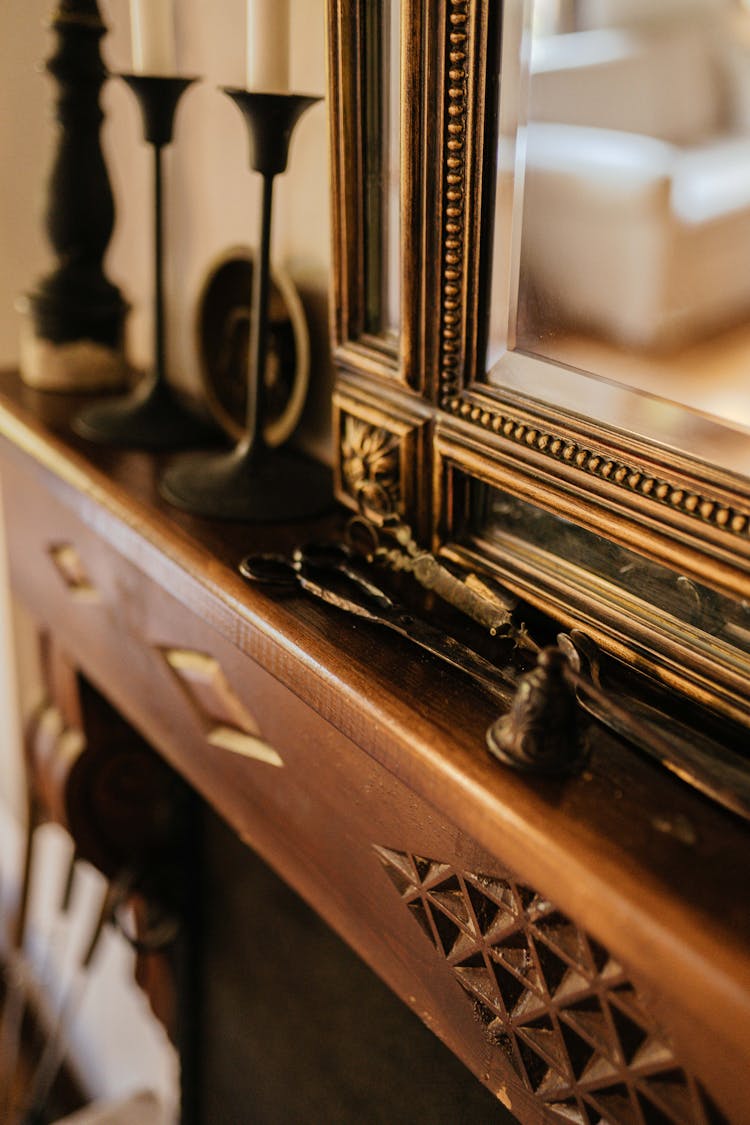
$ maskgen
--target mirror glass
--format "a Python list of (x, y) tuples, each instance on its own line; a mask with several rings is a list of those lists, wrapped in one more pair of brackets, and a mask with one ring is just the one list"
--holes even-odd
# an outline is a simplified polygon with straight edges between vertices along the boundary
[(739, 0), (518, 0), (504, 5), (488, 356), (489, 381), (644, 436), (744, 475), (750, 475), (750, 7)]
[[(750, 715), (747, 684), (750, 673), (750, 602), (728, 598), (662, 564), (656, 563), (561, 516), (495, 488), (474, 490), (471, 512), (473, 545), (482, 556), (498, 560), (512, 581), (520, 570), (534, 575), (534, 587), (540, 586), (578, 620), (585, 632), (602, 615), (616, 621), (639, 622), (634, 638), (639, 658), (632, 663), (644, 669), (644, 656), (659, 663), (662, 677), (669, 667), (696, 684), (706, 700), (705, 683), (712, 682), (711, 707), (746, 724)], [(675, 661), (674, 652), (690, 646), (690, 674), (684, 656)], [(749, 756), (746, 728), (736, 749)]]
[(401, 273), (400, 236), (400, 0), (365, 5), (367, 51), (364, 137), (365, 215), (366, 331), (370, 334), (385, 337), (395, 345), (400, 327)]

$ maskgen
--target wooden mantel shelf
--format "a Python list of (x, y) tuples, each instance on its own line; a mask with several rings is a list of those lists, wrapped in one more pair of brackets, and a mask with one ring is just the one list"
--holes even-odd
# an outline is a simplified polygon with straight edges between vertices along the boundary
[[(431, 944), (404, 907), (428, 904), (435, 918), (451, 918), (431, 897), (427, 879), (410, 899), (409, 868), (414, 856), (441, 862), (447, 895), (487, 886), (485, 901), (499, 907), (499, 885), (534, 889), (540, 904), (523, 924), (539, 937), (547, 911), (594, 939), (636, 984), (640, 1001), (672, 1044), (676, 1060), (699, 1081), (732, 1122), (750, 1122), (750, 830), (604, 732), (595, 732), (591, 759), (582, 776), (561, 782), (529, 780), (502, 769), (483, 748), (486, 726), (497, 716), (496, 703), (400, 640), (301, 597), (276, 598), (250, 586), (237, 573), (237, 563), (249, 551), (289, 549), (292, 544), (321, 537), (341, 527), (339, 514), (313, 524), (264, 528), (206, 522), (172, 510), (156, 490), (160, 461), (148, 455), (95, 448), (72, 436), (66, 422), (79, 404), (65, 397), (44, 397), (24, 387), (13, 372), (0, 376), (0, 462), (13, 586), (43, 629), (59, 632), (79, 667), (160, 753), (333, 925), (523, 1121), (577, 1121), (554, 1106), (591, 1107), (572, 1078), (556, 1102), (524, 1072), (513, 1044), (524, 1040), (521, 1030), (502, 1038), (486, 1012), (498, 1012), (469, 1002), (454, 951)], [(218, 710), (235, 710), (223, 724), (268, 746), (285, 768), (227, 749), (227, 738), (213, 737)], [(187, 652), (217, 671), (212, 688), (203, 687), (203, 708), (178, 702), (190, 694), (189, 677), (169, 696)], [(68, 548), (100, 600), (78, 598), (56, 570), (55, 551)], [(539, 987), (554, 1032), (563, 1004), (548, 981)], [(631, 1081), (630, 1059), (620, 1059), (620, 1086)], [(572, 971), (553, 936), (548, 947)], [(218, 702), (205, 704), (205, 690), (218, 691)]]

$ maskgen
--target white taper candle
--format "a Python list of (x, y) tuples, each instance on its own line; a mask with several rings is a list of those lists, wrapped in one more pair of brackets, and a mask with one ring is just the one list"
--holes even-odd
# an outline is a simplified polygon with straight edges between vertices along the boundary
[(176, 57), (173, 0), (131, 0), (131, 17), (133, 60), (133, 68), (136, 73), (159, 75), (173, 75), (176, 70)]
[(287, 93), (289, 89), (289, 0), (247, 0), (247, 89), (263, 92)]

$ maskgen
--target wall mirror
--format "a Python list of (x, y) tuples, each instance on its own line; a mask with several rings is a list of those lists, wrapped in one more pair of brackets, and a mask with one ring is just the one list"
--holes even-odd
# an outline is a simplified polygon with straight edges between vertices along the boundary
[[(580, 626), (623, 662), (732, 719), (750, 723), (750, 363), (750, 9), (736, 0), (401, 0), (399, 278), (385, 281), (398, 296), (400, 365), (396, 375), (338, 339), (339, 497), (353, 506), (364, 483), (376, 481), (435, 548), (460, 565), (488, 570), (564, 627)], [(342, 59), (364, 57), (342, 49), (346, 4), (330, 0), (339, 79), (334, 76), (334, 135), (347, 122)], [(354, 141), (336, 149), (337, 200), (364, 198)], [(357, 289), (343, 239), (335, 266), (342, 308)]]
[(503, 19), (502, 95), (500, 99), (488, 357), (489, 381), (523, 386), (529, 393), (574, 408), (583, 402), (591, 415), (748, 476), (750, 472), (750, 180), (750, 14), (733, 0), (531, 0), (506, 6)]

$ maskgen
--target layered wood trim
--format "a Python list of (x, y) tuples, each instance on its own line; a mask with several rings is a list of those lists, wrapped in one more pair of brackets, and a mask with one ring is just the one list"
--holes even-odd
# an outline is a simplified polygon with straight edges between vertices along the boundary
[[(589, 426), (585, 429), (573, 418), (516, 406), (509, 411), (468, 394), (461, 402), (456, 421), (443, 417), (438, 428), (438, 457), (448, 455), (480, 479), (508, 490), (663, 564), (736, 598), (747, 598), (750, 580), (750, 506), (743, 483), (731, 474), (714, 471), (675, 454), (663, 455), (657, 447)], [(434, 479), (434, 497), (447, 534), (456, 524), (444, 509), (440, 475)]]
[[(425, 369), (421, 359), (422, 320), (424, 271), (427, 250), (424, 238), (425, 224), (425, 210), (423, 206), (423, 141), (426, 123), (424, 93), (430, 87), (426, 79), (427, 59), (425, 49), (424, 5), (421, 0), (401, 0), (401, 69), (402, 81), (400, 154), (401, 158), (400, 226), (401, 323), (400, 328), (401, 381), (419, 393), (425, 390)], [(416, 57), (420, 65), (413, 65)]]
[(393, 355), (384, 350), (382, 346), (373, 346), (373, 342), (367, 343), (359, 339), (346, 341), (334, 349), (333, 358), (339, 372), (346, 370), (352, 371), (378, 381), (382, 381), (384, 388), (394, 382), (394, 368)]
[[(404, 156), (405, 183), (402, 216), (405, 232), (422, 231), (404, 246), (405, 277), (411, 286), (412, 314), (405, 331), (409, 361), (423, 368), (423, 385), (410, 377), (415, 402), (406, 411), (422, 416), (416, 462), (407, 471), (400, 462), (397, 475), (408, 480), (398, 496), (399, 509), (438, 546), (456, 541), (465, 512), (465, 496), (442, 466), (446, 458), (474, 478), (505, 489), (732, 598), (747, 600), (750, 592), (750, 496), (745, 478), (619, 430), (616, 417), (605, 423), (587, 419), (570, 409), (542, 404), (518, 390), (492, 388), (484, 382), (482, 335), (486, 274), (481, 230), (489, 223), (495, 153), (491, 138), (490, 81), (494, 81), (502, 8), (485, 0), (404, 0), (404, 39), (411, 57), (404, 56), (405, 151), (422, 122), (421, 157), (413, 146)], [(356, 381), (358, 402), (367, 404), (368, 420), (383, 436), (371, 449), (383, 453), (404, 420), (404, 407), (396, 394), (387, 360), (356, 339), (340, 343), (337, 353), (340, 388)], [(527, 597), (546, 607), (564, 608), (564, 582), (552, 597), (544, 570), (534, 575), (536, 563), (524, 553), (506, 561), (505, 571), (517, 575)], [(617, 619), (617, 646), (635, 658), (642, 652), (642, 631), (661, 627), (651, 614), (631, 619), (623, 608)], [(338, 497), (351, 506), (353, 494), (343, 484), (345, 462), (351, 463), (352, 438), (337, 421)], [(339, 152), (348, 175), (356, 175), (358, 165), (349, 150)], [(416, 276), (421, 270), (424, 296), (421, 311), (416, 307)], [(650, 652), (670, 650), (669, 627)], [(411, 456), (409, 445), (398, 440), (398, 459)], [(679, 648), (680, 658), (689, 649), (689, 630)], [(737, 691), (733, 686), (726, 702), (733, 709)], [(717, 682), (716, 693), (722, 697), (727, 686)], [(407, 25), (418, 38), (407, 41)]]
[(572, 417), (498, 402), (476, 391), (454, 396), (445, 405), (450, 414), (481, 430), (489, 436), (515, 445), (522, 459), (528, 450), (540, 454), (547, 460), (564, 464), (590, 479), (603, 481), (642, 500), (644, 509), (660, 504), (662, 510), (682, 514), (725, 537), (730, 536), (737, 542), (750, 545), (750, 499), (746, 486), (737, 477), (717, 469), (707, 472), (705, 466), (674, 453), (659, 458), (659, 449), (588, 422), (584, 430)]
[(400, 187), (399, 191), (401, 316), (400, 338), (395, 349), (389, 338), (369, 335), (366, 330), (367, 222), (365, 187), (368, 173), (365, 152), (367, 58), (366, 25), (367, 0), (347, 3), (342, 0), (329, 0), (330, 107), (333, 220), (333, 260), (334, 296), (331, 319), (335, 359), (362, 371), (421, 390), (423, 365), (418, 362), (422, 300), (422, 271), (413, 267), (423, 252), (421, 191), (423, 118), (421, 68), (411, 64), (424, 53), (423, 8), (420, 0), (401, 0), (401, 58), (396, 63), (404, 77), (401, 100)]
[(331, 186), (335, 208), (333, 224), (334, 299), (331, 303), (331, 325), (334, 344), (342, 344), (358, 334), (364, 321), (363, 290), (354, 280), (361, 276), (364, 253), (364, 200), (360, 188), (362, 176), (362, 124), (363, 120), (361, 3), (350, 4), (342, 0), (329, 0), (328, 5)]
[(468, 503), (467, 481), (479, 480), (569, 520), (661, 563), (669, 555), (675, 572), (716, 586), (718, 574), (724, 576), (727, 591), (738, 597), (748, 585), (747, 573), (692, 548), (689, 535), (669, 544), (647, 524), (626, 516), (617, 501), (602, 495), (600, 503), (594, 503), (590, 493), (581, 491), (574, 473), (544, 477), (544, 465), (532, 457), (522, 460), (501, 450), (490, 458), (485, 449), (478, 451), (466, 436), (439, 432), (433, 484), (445, 519), (439, 539), (448, 555), (470, 568), (488, 567), (504, 584), (567, 628), (580, 627), (608, 651), (678, 691), (743, 723), (750, 722), (750, 705), (747, 698), (748, 659), (739, 651), (627, 592), (588, 570), (585, 556), (577, 566), (507, 534), (485, 539), (479, 533), (457, 543), (451, 530), (460, 527)]

